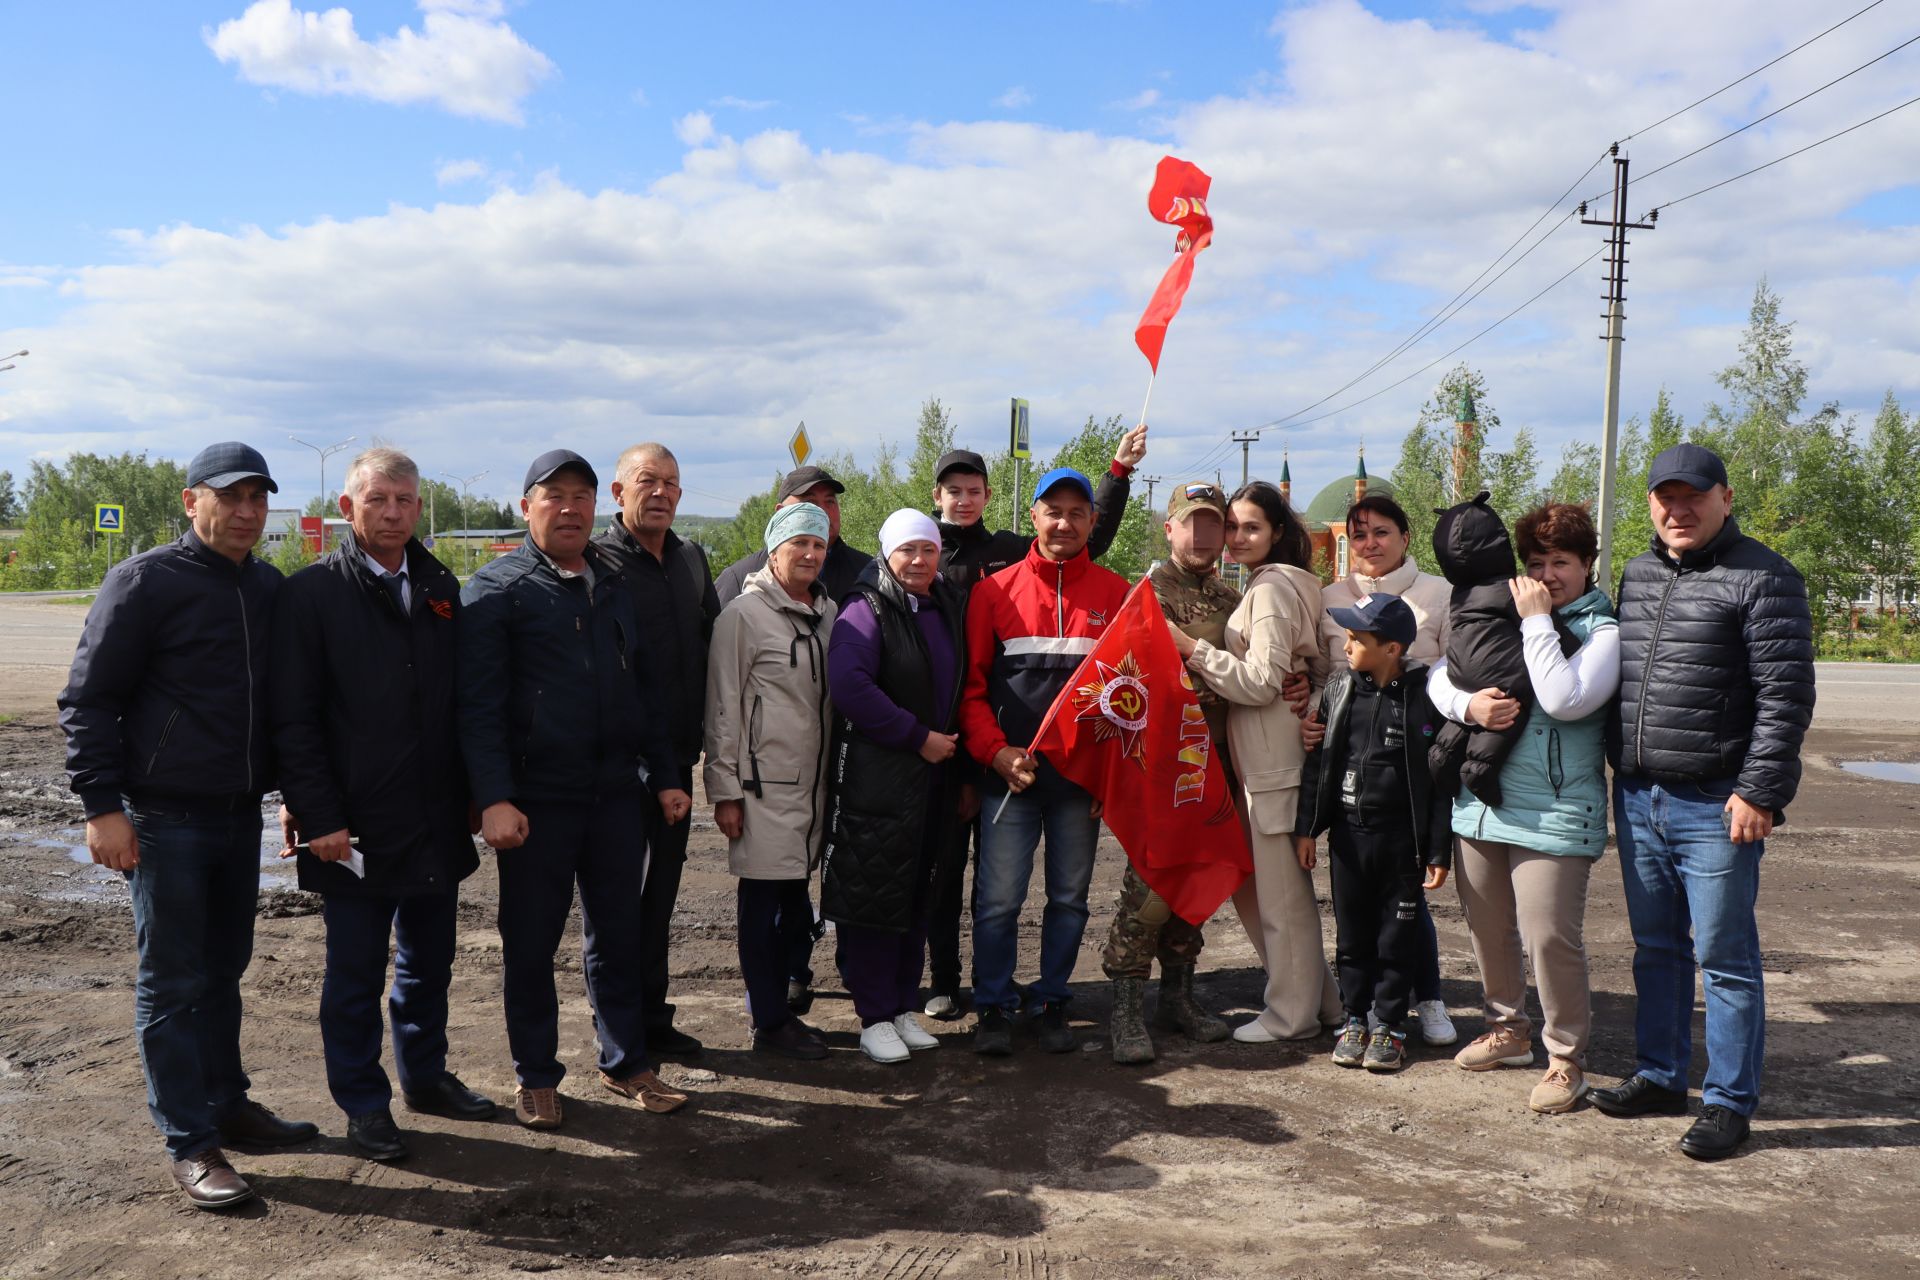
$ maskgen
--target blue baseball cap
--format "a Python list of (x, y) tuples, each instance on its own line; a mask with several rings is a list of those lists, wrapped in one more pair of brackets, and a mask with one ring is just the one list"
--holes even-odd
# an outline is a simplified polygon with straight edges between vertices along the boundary
[(245, 479), (258, 479), (264, 481), (269, 491), (275, 493), (279, 491), (260, 452), (243, 442), (231, 441), (209, 445), (191, 459), (186, 472), (186, 487), (221, 489)]
[(1729, 483), (1725, 467), (1718, 455), (1706, 447), (1690, 443), (1681, 443), (1668, 448), (1655, 458), (1649, 469), (1648, 491), (1652, 492), (1662, 484), (1671, 481), (1678, 481), (1704, 492)]
[(523, 488), (523, 494), (529, 493), (534, 486), (544, 483), (563, 470), (576, 470), (597, 490), (598, 486), (597, 474), (584, 457), (573, 451), (560, 448), (546, 451), (533, 462), (526, 473)]
[(1375, 634), (1385, 641), (1400, 643), (1404, 649), (1412, 644), (1417, 635), (1418, 625), (1415, 614), (1401, 597), (1387, 593), (1375, 593), (1359, 597), (1354, 606), (1329, 608), (1327, 612), (1336, 623), (1349, 631)]
[(1034, 490), (1034, 501), (1038, 501), (1045, 497), (1052, 489), (1063, 483), (1072, 483), (1089, 502), (1093, 502), (1093, 488), (1091, 483), (1083, 473), (1070, 467), (1056, 467), (1041, 476)]

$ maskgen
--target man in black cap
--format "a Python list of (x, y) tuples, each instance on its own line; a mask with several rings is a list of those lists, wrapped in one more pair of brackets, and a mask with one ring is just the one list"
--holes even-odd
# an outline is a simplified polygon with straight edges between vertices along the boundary
[[(963, 602), (971, 588), (990, 575), (1024, 560), (1034, 538), (1008, 530), (988, 530), (983, 519), (992, 495), (987, 464), (979, 453), (955, 448), (938, 458), (933, 493), (934, 510), (942, 537), (941, 576), (960, 590)], [(959, 925), (970, 845), (978, 843), (978, 824), (968, 819), (956, 828), (952, 845), (937, 858), (929, 902), (930, 993), (924, 1013), (943, 1020), (955, 1020), (963, 1014), (959, 996), (962, 972)], [(1109, 470), (1102, 475), (1094, 495), (1094, 524), (1086, 545), (1089, 556), (1097, 561), (1110, 546), (1126, 515), (1132, 472), (1145, 456), (1146, 425), (1139, 425), (1123, 435)], [(977, 799), (971, 786), (963, 790), (963, 818), (977, 818)]]
[[(706, 554), (699, 544), (681, 539), (671, 528), (682, 492), (678, 461), (665, 445), (650, 442), (631, 446), (619, 456), (611, 492), (622, 513), (595, 542), (621, 568), (634, 595), (648, 653), (661, 672), (682, 790), (692, 791), (692, 768), (701, 757), (708, 650), (720, 608)], [(645, 956), (641, 975), (648, 1047), (654, 1054), (689, 1055), (700, 1052), (700, 1041), (672, 1025), (675, 1008), (668, 1000), (670, 926), (687, 852), (691, 822), (666, 823), (655, 807), (647, 828), (647, 870), (643, 893), (642, 944)]]
[(270, 633), (281, 574), (253, 555), (275, 486), (262, 455), (244, 443), (226, 442), (203, 449), (189, 464), (182, 499), (190, 529), (177, 541), (124, 560), (109, 571), (91, 607), (60, 702), (71, 786), (83, 799), (88, 846), (94, 861), (124, 874), (131, 892), (139, 959), (135, 985), (135, 1025), (153, 1122), (165, 1137), (173, 1179), (192, 1204), (210, 1210), (242, 1203), (254, 1193), (223, 1155), (222, 1146), (286, 1146), (315, 1137), (316, 1125), (283, 1121), (251, 1099), (240, 1056), (241, 979), (250, 960), (261, 863), (262, 795), (269, 787), (268, 669)]
[(1742, 533), (1731, 513), (1733, 493), (1721, 458), (1702, 446), (1682, 443), (1659, 454), (1649, 472), (1649, 502), (1656, 540), (1624, 570), (1619, 596), (1622, 679), (1608, 738), (1615, 777), (1615, 824), (1635, 953), (1637, 1071), (1620, 1085), (1588, 1094), (1595, 1107), (1611, 1116), (1686, 1115), (1695, 967), (1703, 974), (1707, 1063), (1700, 1116), (1679, 1141), (1682, 1152), (1701, 1161), (1729, 1156), (1746, 1140), (1761, 1088), (1765, 1018), (1761, 952), (1754, 909), (1764, 840), (1784, 817), (1801, 775), (1801, 746), (1815, 704), (1812, 627), (1803, 577), (1785, 559)]
[(460, 584), (412, 535), (420, 514), (418, 467), (397, 449), (375, 446), (350, 464), (338, 506), (350, 524), (331, 553), (287, 580), (281, 591), (274, 634), (273, 720), (288, 846), (303, 832), (307, 843), (298, 847), (300, 886), (323, 896), (327, 960), (318, 1013), (329, 1091), (348, 1119), (348, 1144), (370, 1160), (399, 1160), (409, 1152), (390, 1112), (392, 1089), (380, 1062), (383, 1037), (381, 995), (393, 941), (395, 976), (387, 1003), (403, 1096), (412, 1110), (459, 1119), (490, 1119), (496, 1105), (467, 1088), (447, 1068), (448, 991), (455, 952), (458, 884), (477, 867), (455, 713), (455, 634)]
[[(818, 578), (828, 595), (837, 605), (850, 593), (872, 556), (850, 546), (841, 540), (839, 495), (845, 491), (845, 486), (824, 469), (814, 466), (802, 466), (788, 473), (777, 491), (777, 508), (807, 501), (827, 512), (830, 527), (829, 548)], [(764, 549), (735, 562), (723, 571), (716, 585), (718, 602), (723, 607), (741, 593), (747, 577), (766, 565), (768, 555)]]
[(584, 927), (583, 968), (600, 1045), (599, 1078), (604, 1087), (653, 1111), (674, 1111), (687, 1098), (661, 1083), (648, 1061), (640, 973), (648, 788), (667, 823), (685, 822), (692, 806), (668, 732), (660, 681), (618, 564), (590, 540), (598, 482), (592, 467), (572, 450), (556, 449), (539, 456), (527, 472), (521, 506), (530, 530), (523, 545), (477, 570), (465, 588), (458, 632), (460, 730), (473, 800), (481, 809), (482, 836), (497, 852), (506, 1021), (516, 1076), (516, 1115), (529, 1128), (552, 1129), (560, 1126), (558, 1020), (553, 963), (578, 883)]

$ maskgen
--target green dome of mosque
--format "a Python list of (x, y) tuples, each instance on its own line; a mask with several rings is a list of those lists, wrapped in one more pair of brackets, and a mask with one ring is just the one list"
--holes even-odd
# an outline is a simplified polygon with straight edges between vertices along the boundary
[[(1344, 525), (1348, 510), (1354, 502), (1356, 473), (1334, 481), (1323, 488), (1302, 513), (1305, 521), (1333, 526)], [(1387, 480), (1368, 477), (1367, 495), (1394, 496), (1394, 488)]]

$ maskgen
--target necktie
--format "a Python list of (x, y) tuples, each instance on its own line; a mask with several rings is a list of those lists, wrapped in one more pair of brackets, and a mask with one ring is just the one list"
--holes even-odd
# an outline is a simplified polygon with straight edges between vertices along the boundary
[(403, 615), (407, 613), (404, 581), (401, 575), (389, 572), (381, 574), (380, 581), (392, 598), (395, 604)]

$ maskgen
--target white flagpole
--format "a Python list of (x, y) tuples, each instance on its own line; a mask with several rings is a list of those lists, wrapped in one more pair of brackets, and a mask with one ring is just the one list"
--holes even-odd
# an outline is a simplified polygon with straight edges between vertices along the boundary
[(1155, 381), (1157, 377), (1157, 369), (1151, 371), (1148, 385), (1140, 414), (1137, 423), (1143, 425), (1147, 422), (1147, 410), (1150, 403)]

